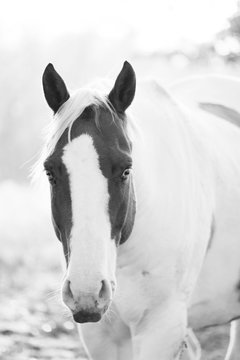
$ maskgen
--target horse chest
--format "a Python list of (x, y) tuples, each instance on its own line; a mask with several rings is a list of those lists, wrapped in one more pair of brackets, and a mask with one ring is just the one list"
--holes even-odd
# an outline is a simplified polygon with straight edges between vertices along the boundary
[(126, 324), (135, 323), (139, 321), (147, 307), (148, 307), (148, 303), (146, 295), (144, 295), (146, 286), (146, 281), (140, 273), (138, 274), (132, 275), (124, 271), (118, 271), (117, 276), (117, 289), (116, 296), (114, 302), (115, 306), (116, 306), (120, 316)]
[(124, 322), (128, 325), (137, 324), (148, 310), (153, 308), (160, 300), (161, 297), (159, 289), (159, 284), (156, 284), (157, 281), (148, 271), (144, 270), (131, 274), (128, 270), (124, 269), (125, 270), (118, 270), (117, 275), (117, 282), (118, 284), (116, 296), (114, 302), (120, 316)]
[(125, 323), (129, 325), (138, 323), (147, 311), (159, 306), (170, 294), (173, 288), (173, 280), (167, 275), (169, 271), (158, 271), (158, 269), (154, 269), (148, 270), (147, 267), (129, 266), (117, 269), (117, 290), (114, 302), (120, 316)]

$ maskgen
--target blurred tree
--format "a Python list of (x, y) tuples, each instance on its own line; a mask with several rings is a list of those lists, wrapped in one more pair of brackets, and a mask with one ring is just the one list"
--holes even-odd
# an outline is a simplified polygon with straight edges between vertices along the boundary
[(214, 44), (215, 50), (218, 55), (223, 57), (226, 61), (230, 62), (239, 62), (240, 58), (240, 1), (238, 1), (237, 6), (238, 9), (236, 13), (231, 16), (228, 20), (228, 26), (217, 34)]
[(232, 16), (229, 20), (230, 25), (229, 28), (229, 33), (233, 35), (232, 36), (240, 37), (240, 11), (237, 12), (237, 13)]

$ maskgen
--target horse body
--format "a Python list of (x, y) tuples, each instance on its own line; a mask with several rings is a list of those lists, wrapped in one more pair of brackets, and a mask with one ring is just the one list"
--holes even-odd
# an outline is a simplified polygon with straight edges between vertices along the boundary
[[(57, 160), (65, 179), (69, 178), (68, 198), (64, 197), (66, 211), (59, 210), (56, 202), (52, 203), (56, 225), (56, 233), (62, 242), (67, 262), (67, 272), (63, 290), (63, 299), (73, 313), (76, 322), (98, 321), (111, 302), (110, 310), (100, 322), (83, 324), (78, 328), (88, 351), (94, 360), (158, 360), (199, 359), (199, 353), (192, 354), (191, 344), (195, 342), (194, 336), (188, 329), (188, 324), (193, 328), (227, 322), (240, 315), (239, 296), (237, 288), (239, 281), (239, 267), (238, 263), (240, 248), (238, 237), (240, 233), (239, 215), (240, 193), (239, 181), (240, 177), (240, 129), (200, 109), (191, 102), (190, 110), (179, 103), (154, 81), (139, 82), (130, 113), (125, 111), (133, 99), (135, 90), (135, 80), (133, 70), (126, 63), (109, 95), (109, 99), (117, 112), (109, 110), (108, 103), (103, 100), (104, 110), (97, 108), (98, 124), (91, 121), (92, 112), (74, 118), (69, 124), (74, 139), (69, 142), (66, 131), (58, 139), (54, 155), (50, 154), (50, 160)], [(53, 68), (47, 67), (44, 77), (44, 92), (49, 105), (58, 114), (76, 104), (77, 98), (69, 103), (69, 96), (65, 84)], [(188, 85), (184, 83), (170, 89), (176, 98), (181, 97)], [(115, 281), (113, 269), (116, 264), (117, 291), (113, 299)], [(133, 166), (132, 175), (126, 165), (131, 155)], [(104, 234), (101, 228), (101, 219), (97, 212), (104, 214)], [(120, 165), (123, 161), (125, 165), (119, 183)], [(59, 190), (55, 185), (53, 199), (57, 200)], [(94, 186), (94, 177), (98, 184), (92, 193), (89, 182)], [(90, 96), (95, 105), (102, 104)], [(62, 176), (58, 175), (57, 181), (62, 183)], [(85, 105), (91, 110), (91, 101)], [(118, 245), (115, 251), (113, 238)], [(107, 203), (110, 217), (108, 222)], [(70, 200), (76, 194), (72, 205)], [(77, 259), (83, 255), (83, 262)], [(88, 209), (88, 198), (91, 204)], [(49, 158), (47, 164), (49, 170)]]
[[(239, 203), (240, 199), (240, 189), (239, 185), (240, 175), (240, 170), (239, 166), (240, 156), (239, 146), (240, 134), (239, 130), (219, 119), (211, 119), (207, 116), (206, 122), (212, 125), (211, 134), (216, 134), (213, 138), (213, 143), (214, 155), (212, 159), (212, 166), (214, 170), (215, 189), (213, 194), (215, 195), (213, 232), (212, 237), (197, 286), (192, 301), (192, 307), (190, 313), (190, 324), (194, 327), (201, 327), (216, 324), (225, 323), (235, 318), (239, 317), (240, 312), (239, 291), (238, 287), (240, 272), (240, 266), (239, 262), (240, 254), (240, 243), (239, 239), (240, 229), (239, 217), (240, 213)], [(200, 120), (204, 121), (203, 115)]]
[(214, 218), (212, 238), (204, 262), (191, 302), (191, 307), (189, 313), (189, 324), (194, 328), (225, 323), (239, 317), (240, 312), (239, 291), (240, 266), (239, 262), (240, 254), (240, 243), (239, 239), (240, 229), (239, 217), (240, 213), (239, 203), (240, 199), (240, 149), (239, 145), (240, 135), (240, 115), (237, 111), (240, 111), (239, 101), (237, 101), (237, 95), (240, 91), (240, 82), (235, 79), (223, 78), (211, 76), (200, 78), (194, 78), (172, 86), (170, 91), (193, 111), (195, 118), (192, 126), (199, 128), (199, 134), (207, 146), (212, 165), (214, 182)]
[[(210, 235), (213, 212), (213, 203), (211, 170), (208, 157), (198, 140), (193, 135), (181, 111), (168, 94), (154, 82), (150, 82), (138, 85), (138, 92), (131, 109), (137, 128), (141, 130), (141, 134), (136, 130), (130, 135), (133, 142), (134, 175), (137, 198), (137, 207), (135, 223), (131, 238), (119, 249), (118, 258), (118, 280), (120, 301), (116, 296), (116, 303), (121, 312), (123, 307), (123, 318), (132, 329), (132, 335), (142, 333), (141, 341), (145, 346), (144, 353), (135, 358), (173, 358), (179, 349), (182, 340), (185, 336), (187, 317), (187, 305), (201, 266)], [(139, 299), (133, 310), (134, 298)], [(159, 329), (159, 318), (163, 326)], [(153, 334), (148, 328), (146, 332), (146, 326), (151, 327)], [(121, 302), (124, 291), (126, 295)]]

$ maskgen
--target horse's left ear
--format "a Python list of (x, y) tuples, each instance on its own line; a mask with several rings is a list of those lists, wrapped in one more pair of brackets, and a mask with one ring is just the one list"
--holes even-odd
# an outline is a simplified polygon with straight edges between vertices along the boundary
[(124, 113), (127, 108), (129, 107), (133, 100), (135, 94), (136, 84), (136, 78), (135, 73), (131, 65), (126, 61), (125, 61), (122, 69), (117, 78), (113, 88), (110, 93), (109, 95), (109, 99), (111, 103), (117, 112), (122, 113)]
[(68, 100), (70, 96), (66, 86), (62, 78), (61, 77), (54, 68), (52, 64), (48, 64), (43, 74), (42, 78), (44, 94), (47, 102), (51, 109), (56, 113), (62, 104)]

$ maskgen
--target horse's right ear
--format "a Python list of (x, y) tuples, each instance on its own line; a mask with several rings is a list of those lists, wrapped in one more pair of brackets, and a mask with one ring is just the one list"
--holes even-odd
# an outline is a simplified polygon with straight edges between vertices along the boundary
[(62, 104), (68, 100), (70, 96), (66, 86), (63, 80), (59, 74), (57, 73), (52, 64), (48, 64), (43, 74), (42, 80), (44, 93), (47, 102), (50, 107), (53, 111), (55, 113), (56, 113)]

